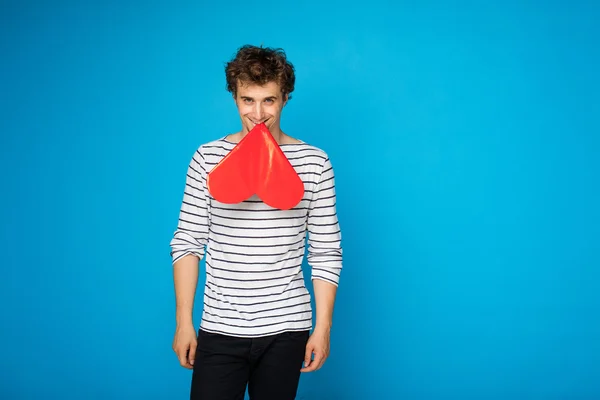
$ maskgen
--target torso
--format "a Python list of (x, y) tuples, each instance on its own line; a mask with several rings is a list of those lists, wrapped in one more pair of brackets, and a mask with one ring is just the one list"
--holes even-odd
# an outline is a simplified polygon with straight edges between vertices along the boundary
[[(281, 144), (282, 150), (304, 183), (305, 193), (300, 203), (290, 210), (275, 209), (262, 202), (256, 195), (238, 204), (223, 204), (208, 195), (209, 233), (206, 260), (206, 279), (202, 328), (208, 331), (239, 336), (259, 336), (277, 333), (288, 330), (307, 330), (312, 328), (312, 312), (309, 293), (305, 287), (302, 268), (307, 230), (307, 216), (311, 200), (326, 157), (323, 151), (294, 138), (292, 143)], [(228, 137), (201, 146), (207, 173), (236, 146)]]

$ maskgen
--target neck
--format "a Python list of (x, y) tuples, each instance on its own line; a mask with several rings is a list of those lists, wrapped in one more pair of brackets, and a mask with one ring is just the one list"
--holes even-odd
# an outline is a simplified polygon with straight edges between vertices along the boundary
[(272, 131), (271, 130), (271, 134), (275, 140), (279, 145), (281, 145), (284, 139), (284, 135), (282, 131), (280, 129), (276, 129)]

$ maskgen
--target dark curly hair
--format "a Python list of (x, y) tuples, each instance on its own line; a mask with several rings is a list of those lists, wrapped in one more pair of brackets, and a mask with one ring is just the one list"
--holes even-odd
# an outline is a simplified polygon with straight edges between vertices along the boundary
[(274, 81), (280, 85), (283, 96), (287, 95), (289, 100), (294, 89), (295, 83), (294, 65), (288, 61), (284, 50), (279, 48), (266, 48), (249, 45), (245, 45), (238, 49), (233, 59), (226, 64), (225, 69), (227, 86), (227, 90), (236, 96), (237, 92), (238, 82), (263, 85), (269, 82)]

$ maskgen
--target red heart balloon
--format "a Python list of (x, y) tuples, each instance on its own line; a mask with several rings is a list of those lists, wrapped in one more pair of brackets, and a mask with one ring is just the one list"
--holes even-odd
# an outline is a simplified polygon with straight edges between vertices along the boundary
[(222, 203), (231, 204), (242, 202), (255, 194), (262, 199), (264, 203), (272, 207), (284, 210), (291, 209), (301, 201), (304, 194), (304, 184), (264, 123), (255, 126), (209, 173), (207, 177), (207, 186), (209, 191), (215, 199)]

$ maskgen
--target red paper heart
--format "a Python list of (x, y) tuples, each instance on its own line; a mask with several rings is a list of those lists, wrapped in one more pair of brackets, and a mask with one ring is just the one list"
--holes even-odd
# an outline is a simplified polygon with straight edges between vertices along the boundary
[(304, 184), (271, 134), (265, 124), (258, 124), (209, 172), (207, 179), (207, 186), (209, 191), (215, 199), (222, 203), (233, 204), (241, 202), (249, 198), (254, 194), (261, 198), (263, 202), (272, 207), (284, 210), (291, 209), (300, 202), (304, 194)]

